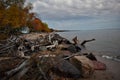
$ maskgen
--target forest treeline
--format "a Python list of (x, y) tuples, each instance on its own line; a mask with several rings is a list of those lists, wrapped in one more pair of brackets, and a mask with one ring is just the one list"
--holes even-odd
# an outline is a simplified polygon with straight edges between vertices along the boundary
[(28, 5), (25, 4), (25, 0), (0, 0), (0, 32), (2, 32), (8, 34), (16, 34), (16, 32), (17, 32), (23, 27), (29, 27), (31, 31), (37, 31), (46, 32), (50, 32), (51, 30), (50, 28), (49, 30), (48, 24), (44, 22), (41, 22), (43, 21), (35, 16), (36, 13), (32, 12), (29, 11), (33, 9), (33, 7), (31, 3), (26, 4)]

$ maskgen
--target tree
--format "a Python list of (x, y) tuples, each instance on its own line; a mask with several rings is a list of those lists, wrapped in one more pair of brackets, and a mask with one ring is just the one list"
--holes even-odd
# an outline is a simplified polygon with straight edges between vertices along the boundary
[[(30, 9), (32, 9), (32, 4), (29, 3), (28, 5), (24, 7), (24, 4), (25, 0), (0, 0), (0, 27), (5, 28), (6, 30), (6, 27), (9, 33), (11, 30), (12, 29), (21, 28), (19, 27), (25, 26), (29, 26), (33, 16), (34, 15), (33, 13), (31, 17)], [(9, 30), (8, 28), (9, 26)], [(29, 22), (29, 25), (28, 24)]]
[(43, 22), (45, 32), (46, 31), (47, 32), (51, 32), (51, 30), (49, 28), (47, 23)]
[(3, 7), (6, 9), (7, 8), (14, 4), (15, 4), (19, 7), (23, 8), (25, 1), (26, 0), (0, 0), (0, 3), (2, 6)]
[(5, 11), (3, 22), (4, 27), (5, 26), (9, 26), (13, 28), (17, 28), (21, 26), (21, 17), (20, 17), (22, 13), (20, 9), (19, 10), (16, 4), (15, 4), (11, 6), (6, 10)]
[(36, 31), (48, 32), (52, 31), (48, 28), (48, 24), (43, 22), (38, 18), (36, 18), (33, 20), (33, 24), (34, 28)]
[(9, 34), (11, 31), (14, 32), (14, 30), (18, 29), (22, 27), (27, 26), (31, 28), (31, 29), (35, 28), (35, 30), (40, 31), (45, 31), (49, 32), (51, 30), (49, 29), (47, 24), (42, 22), (41, 20), (35, 17), (35, 13), (31, 13), (30, 11), (33, 7), (31, 3), (27, 4), (29, 5), (24, 6), (25, 0), (0, 0), (0, 28), (4, 29), (7, 31), (5, 32)]

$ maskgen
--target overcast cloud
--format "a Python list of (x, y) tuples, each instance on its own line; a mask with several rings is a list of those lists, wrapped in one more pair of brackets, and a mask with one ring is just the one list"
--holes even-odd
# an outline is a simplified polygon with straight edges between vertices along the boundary
[[(120, 0), (27, 0), (27, 2), (32, 2), (34, 7), (32, 11), (37, 13), (40, 17), (42, 19), (47, 22), (51, 27), (61, 29), (68, 29), (66, 28), (71, 27), (73, 30), (72, 26), (76, 26), (76, 28), (81, 29), (80, 26), (83, 27), (88, 28), (88, 25), (92, 27), (91, 28), (99, 26), (98, 27), (99, 29), (100, 25), (102, 27), (111, 26), (110, 23), (114, 25), (113, 26), (118, 28), (120, 27), (119, 23), (120, 19), (118, 18), (120, 18), (119, 13), (120, 15)], [(64, 24), (60, 25), (62, 21), (62, 23)], [(94, 24), (98, 24), (98, 25), (92, 25)], [(72, 21), (72, 25), (71, 23)]]

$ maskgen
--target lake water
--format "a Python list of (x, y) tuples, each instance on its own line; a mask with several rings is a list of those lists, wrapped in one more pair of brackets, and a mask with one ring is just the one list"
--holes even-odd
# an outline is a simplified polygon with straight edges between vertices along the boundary
[(95, 51), (108, 54), (111, 55), (113, 55), (120, 56), (120, 29), (103, 29), (99, 30), (87, 30), (73, 31), (63, 32), (59, 32), (60, 35), (72, 41), (72, 37), (73, 39), (76, 35), (80, 41), (81, 42), (84, 40), (88, 40), (93, 38), (97, 39), (95, 41), (86, 43), (86, 47), (88, 50)]

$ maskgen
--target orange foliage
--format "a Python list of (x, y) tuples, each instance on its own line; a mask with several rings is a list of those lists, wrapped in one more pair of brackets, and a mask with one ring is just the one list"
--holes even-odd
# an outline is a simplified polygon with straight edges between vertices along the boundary
[(5, 28), (10, 27), (10, 29), (19, 29), (20, 27), (27, 26), (32, 29), (33, 28), (37, 31), (51, 32), (50, 31), (50, 29), (49, 29), (47, 24), (42, 22), (40, 19), (36, 18), (35, 17), (35, 13), (30, 13), (30, 10), (33, 8), (31, 3), (30, 3), (26, 6), (24, 8), (23, 4), (24, 6), (24, 1), (26, 0), (4, 0), (6, 1), (2, 0), (4, 1), (0, 1), (0, 29), (1, 27)]
[(43, 25), (41, 20), (37, 18), (36, 17), (33, 21), (33, 25), (35, 30), (40, 31), (42, 30)]
[(50, 29), (44, 25), (40, 19), (36, 18), (33, 20), (33, 25), (35, 30), (38, 31), (50, 32)]

